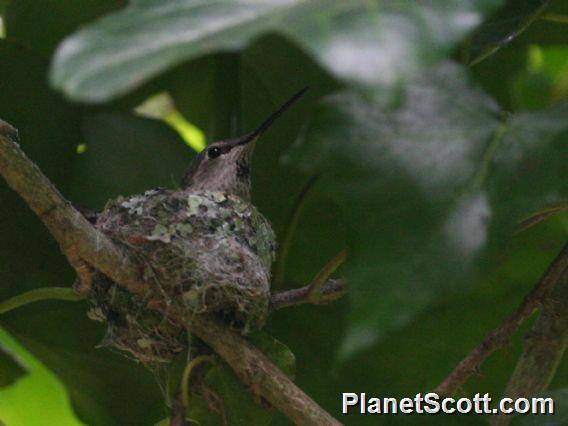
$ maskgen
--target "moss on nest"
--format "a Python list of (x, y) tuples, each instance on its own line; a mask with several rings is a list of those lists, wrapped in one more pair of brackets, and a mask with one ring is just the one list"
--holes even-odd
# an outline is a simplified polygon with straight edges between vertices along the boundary
[(96, 275), (89, 299), (92, 306), (89, 312), (89, 318), (107, 322), (108, 328), (103, 344), (123, 350), (144, 363), (167, 362), (186, 347), (187, 341), (183, 325), (196, 314), (208, 312), (219, 312), (244, 333), (262, 326), (266, 320), (269, 298), (270, 267), (275, 254), (275, 238), (269, 222), (248, 202), (234, 195), (206, 191), (194, 193), (156, 189), (142, 194), (109, 202), (97, 219), (96, 227), (119, 244), (127, 247), (139, 261), (143, 278), (156, 284), (150, 300), (176, 314), (176, 320), (168, 319), (162, 314), (147, 307), (149, 300), (143, 300), (117, 285), (101, 274)]

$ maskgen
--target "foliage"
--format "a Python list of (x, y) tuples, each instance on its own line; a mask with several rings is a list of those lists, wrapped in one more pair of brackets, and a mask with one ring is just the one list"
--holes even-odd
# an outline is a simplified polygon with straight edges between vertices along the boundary
[[(303, 86), (311, 86), (307, 96), (268, 131), (256, 149), (253, 167), (253, 202), (272, 221), (280, 243), (285, 239), (295, 201), (311, 177), (319, 176), (305, 196), (285, 262), (285, 278), (273, 291), (305, 285), (328, 260), (346, 246), (349, 257), (340, 271), (349, 281), (349, 297), (326, 307), (303, 306), (274, 313), (265, 330), (287, 346), (266, 337), (255, 342), (289, 368), (292, 352), (297, 360), (296, 383), (333, 415), (339, 417), (339, 392), (354, 390), (387, 396), (407, 396), (433, 389), (480, 339), (520, 302), (567, 237), (567, 215), (561, 212), (516, 235), (518, 221), (568, 199), (568, 38), (565, 24), (542, 19), (551, 14), (568, 14), (565, 2), (475, 0), (397, 1), (267, 0), (263, 2), (174, 0), (91, 1), (18, 0), (0, 2), (7, 37), (0, 39), (0, 117), (19, 128), (23, 149), (74, 204), (100, 210), (108, 199), (157, 187), (174, 188), (195, 153), (166, 121), (138, 116), (133, 109), (151, 96), (167, 91), (180, 115), (204, 131), (209, 141), (250, 130), (280, 103)], [(110, 351), (94, 348), (104, 335), (103, 326), (88, 320), (83, 303), (42, 302), (2, 315), (0, 324), (64, 382), (78, 419), (90, 425), (154, 424), (168, 415), (158, 386), (148, 371)], [(0, 183), (0, 301), (36, 287), (72, 284), (73, 274), (51, 237), (31, 211), (4, 183)], [(260, 411), (226, 366), (218, 363), (208, 367), (207, 380), (223, 397), (233, 424), (286, 423), (278, 413)], [(462, 393), (489, 392), (496, 398), (502, 392), (521, 347), (518, 335), (507, 352), (495, 354), (482, 369), (482, 376), (469, 380)], [(26, 379), (0, 337), (0, 362), (1, 386)], [(564, 360), (551, 387), (564, 402), (568, 364)], [(481, 424), (483, 418), (420, 418), (420, 423)], [(339, 419), (349, 424), (376, 424), (377, 418), (351, 416)], [(191, 412), (205, 423), (204, 403), (195, 402)], [(414, 424), (415, 417), (378, 420)], [(45, 418), (44, 424), (60, 424), (59, 419)]]

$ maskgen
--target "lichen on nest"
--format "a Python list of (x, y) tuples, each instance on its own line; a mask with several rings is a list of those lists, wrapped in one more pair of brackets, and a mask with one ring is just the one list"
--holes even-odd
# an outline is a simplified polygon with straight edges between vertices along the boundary
[(107, 322), (108, 326), (107, 334), (102, 344), (123, 350), (144, 363), (167, 362), (187, 346), (187, 338), (184, 326), (197, 313), (218, 312), (244, 333), (262, 326), (266, 320), (269, 298), (270, 267), (275, 254), (275, 236), (269, 223), (251, 203), (231, 194), (207, 191), (197, 192), (173, 191), (159, 188), (127, 198), (119, 198), (110, 202), (98, 216), (95, 226), (119, 245), (126, 246), (139, 262), (143, 278), (156, 285), (150, 296), (152, 302), (175, 314), (173, 319), (147, 307), (149, 301), (132, 294), (100, 273), (96, 273), (89, 297), (91, 304), (89, 318)]

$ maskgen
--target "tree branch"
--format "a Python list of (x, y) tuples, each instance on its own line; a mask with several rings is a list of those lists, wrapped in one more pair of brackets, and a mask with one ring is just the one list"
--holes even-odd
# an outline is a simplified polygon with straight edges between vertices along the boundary
[(496, 350), (505, 346), (519, 327), (547, 297), (554, 288), (564, 272), (568, 267), (568, 244), (566, 244), (539, 281), (514, 312), (484, 338), (480, 345), (470, 352), (446, 378), (434, 391), (438, 394), (448, 396), (454, 394), (470, 376), (478, 372), (481, 365), (487, 357)]
[(320, 296), (319, 300), (311, 297), (312, 284), (296, 289), (275, 293), (271, 297), (271, 310), (275, 311), (286, 307), (304, 304), (326, 304), (336, 300), (344, 296), (348, 290), (345, 282), (343, 279), (331, 279), (326, 281), (319, 291)]
[[(508, 383), (504, 396), (514, 399), (536, 395), (546, 390), (555, 373), (565, 351), (568, 340), (568, 268), (566, 268), (548, 298), (543, 301), (541, 314), (525, 337), (524, 350)], [(500, 415), (491, 419), (491, 424), (496, 426), (507, 425), (512, 416)]]
[(284, 235), (274, 267), (273, 288), (280, 289), (283, 285), (285, 275), (285, 271), (289, 250), (298, 225), (301, 213), (307, 197), (319, 177), (317, 174), (309, 178), (294, 201), (291, 212), (288, 217), (286, 229)]
[[(45, 224), (73, 265), (77, 265), (77, 260), (86, 262), (135, 294), (145, 296), (152, 289), (151, 284), (142, 279), (138, 266), (129, 256), (127, 252), (116, 247), (109, 238), (99, 232), (63, 197), (39, 169), (21, 150), (15, 140), (17, 133), (13, 127), (0, 120), (0, 171), (9, 185), (22, 197)], [(218, 321), (205, 316), (195, 316), (187, 328), (208, 344), (230, 365), (245, 384), (255, 389), (269, 402), (298, 424), (309, 425), (336, 425), (340, 424), (292, 382), (260, 351), (240, 336)]]
[[(25, 154), (13, 139), (17, 133), (12, 126), (0, 120), (0, 171), (9, 186), (18, 193), (42, 221), (59, 244), (61, 249), (75, 268), (83, 260), (102, 272), (112, 277), (117, 282), (131, 290), (140, 294), (146, 292), (149, 288), (146, 284), (139, 281), (139, 275), (136, 263), (121, 250), (114, 245), (110, 239), (96, 230), (60, 193), (49, 180), (40, 170)], [(77, 272), (83, 275), (83, 270)]]
[(296, 424), (305, 425), (337, 425), (341, 424), (325, 411), (299, 388), (277, 367), (269, 360), (267, 356), (237, 334), (231, 331), (219, 321), (211, 317), (200, 317), (198, 321), (193, 321), (190, 327), (191, 332), (204, 341), (230, 365), (240, 379), (287, 416)]

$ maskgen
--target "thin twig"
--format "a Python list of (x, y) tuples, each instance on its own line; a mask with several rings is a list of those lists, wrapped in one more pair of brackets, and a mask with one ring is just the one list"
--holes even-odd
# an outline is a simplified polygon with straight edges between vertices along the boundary
[(300, 193), (297, 197), (295, 201), (288, 219), (288, 225), (286, 229), (274, 267), (274, 271), (273, 288), (277, 289), (281, 288), (285, 278), (285, 269), (289, 251), (299, 220), (307, 195), (313, 187), (319, 176), (317, 175), (311, 177), (303, 187)]
[(550, 206), (533, 213), (519, 222), (515, 234), (518, 234), (534, 226), (556, 214), (566, 212), (568, 211), (568, 201), (557, 205)]
[(174, 396), (172, 403), (168, 425), (171, 426), (187, 426), (186, 417), (186, 407), (183, 402), (183, 399), (181, 389), (178, 388)]
[(541, 16), (541, 19), (552, 22), (564, 24), (568, 24), (568, 15), (564, 14), (555, 13), (549, 12), (551, 13), (546, 13)]
[(526, 17), (514, 31), (510, 33), (503, 39), (490, 45), (486, 48), (467, 65), (473, 66), (483, 61), (498, 51), (504, 46), (508, 44), (522, 33), (534, 22), (541, 17), (542, 17), (549, 5), (549, 1), (545, 0), (533, 13)]
[(321, 289), (324, 284), (328, 281), (330, 277), (344, 261), (346, 257), (346, 250), (342, 250), (333, 257), (316, 275), (310, 286), (307, 296), (310, 302), (317, 305), (321, 297)]
[[(118, 249), (109, 238), (99, 232), (68, 202), (61, 195), (34, 163), (26, 157), (12, 137), (15, 133), (12, 127), (0, 120), (0, 172), (9, 184), (27, 203), (42, 220), (67, 256), (77, 255), (83, 260), (118, 284), (124, 286), (132, 293), (144, 297), (148, 295), (152, 287), (150, 283), (143, 280), (137, 264), (126, 251)], [(255, 389), (269, 402), (296, 423), (304, 425), (340, 425), (337, 421), (300, 389), (260, 351), (224, 324), (206, 316), (195, 316), (190, 324), (185, 325), (189, 331), (197, 336), (211, 347), (227, 362), (246, 385)], [(173, 312), (161, 311), (165, 315), (171, 316)], [(159, 305), (153, 308), (160, 310)]]
[(180, 386), (181, 390), (182, 402), (185, 408), (189, 403), (189, 379), (192, 371), (200, 364), (206, 362), (213, 362), (214, 358), (208, 355), (202, 355), (194, 358), (187, 364), (182, 375), (181, 384)]
[(83, 300), (84, 297), (77, 295), (71, 288), (55, 287), (47, 287), (45, 288), (40, 288), (28, 291), (1, 302), (0, 303), (0, 314), (3, 314), (17, 308), (34, 302), (46, 300), (54, 300), (77, 301)]
[(496, 350), (505, 346), (522, 323), (528, 318), (547, 296), (568, 266), (568, 243), (557, 256), (539, 281), (514, 312), (484, 338), (480, 345), (470, 352), (434, 391), (440, 395), (453, 395), (471, 375), (477, 373), (485, 359)]
[(330, 279), (320, 288), (320, 297), (316, 300), (309, 297), (311, 285), (296, 289), (274, 293), (271, 297), (271, 310), (275, 311), (286, 307), (299, 305), (302, 304), (326, 304), (336, 300), (344, 296), (347, 292), (347, 287), (344, 279)]

